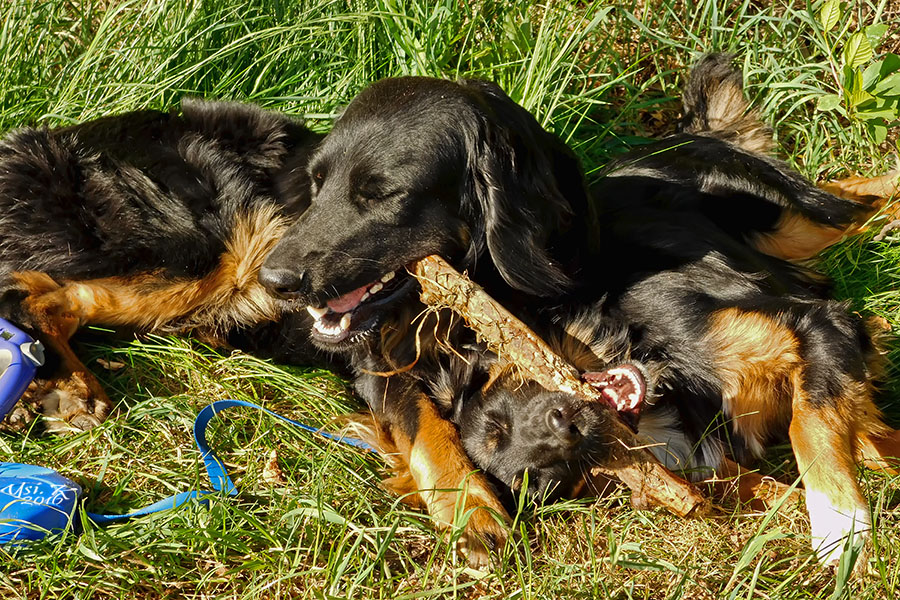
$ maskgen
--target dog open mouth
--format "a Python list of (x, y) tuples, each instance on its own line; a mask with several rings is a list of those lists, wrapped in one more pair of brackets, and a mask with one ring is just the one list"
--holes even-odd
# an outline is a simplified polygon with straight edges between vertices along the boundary
[(384, 275), (380, 279), (355, 289), (338, 297), (327, 301), (325, 307), (307, 306), (307, 310), (314, 320), (312, 331), (313, 340), (329, 345), (359, 339), (379, 325), (384, 308), (412, 288), (416, 281), (403, 270), (390, 272)]
[(637, 432), (637, 426), (644, 403), (647, 391), (646, 378), (638, 366), (630, 364), (623, 364), (603, 371), (595, 372), (586, 372), (582, 374), (582, 379), (600, 391), (603, 398), (617, 413), (622, 421), (633, 430)]

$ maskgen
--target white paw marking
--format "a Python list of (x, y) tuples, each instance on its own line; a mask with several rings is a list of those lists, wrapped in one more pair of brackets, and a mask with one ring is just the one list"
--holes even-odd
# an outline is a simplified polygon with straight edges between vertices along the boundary
[(824, 564), (838, 564), (845, 544), (852, 531), (852, 545), (862, 545), (870, 537), (871, 527), (871, 517), (868, 507), (864, 505), (845, 507), (838, 507), (821, 491), (807, 489), (806, 494), (806, 503), (811, 523), (812, 545), (820, 562)]

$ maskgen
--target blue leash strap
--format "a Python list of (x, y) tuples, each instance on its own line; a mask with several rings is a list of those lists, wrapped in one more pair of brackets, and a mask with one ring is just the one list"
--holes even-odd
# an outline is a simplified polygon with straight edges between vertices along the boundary
[(206, 502), (201, 498), (211, 492), (193, 491), (177, 493), (145, 507), (126, 514), (110, 515), (94, 513), (85, 511), (86, 515), (96, 524), (101, 525), (117, 521), (127, 520), (136, 517), (148, 515), (154, 513), (179, 507), (194, 499), (199, 499), (203, 502)]
[[(202, 409), (195, 419), (193, 429), (194, 439), (203, 461), (213, 490), (233, 496), (239, 492), (228, 474), (226, 466), (215, 454), (209, 446), (206, 437), (206, 431), (213, 418), (224, 410), (235, 407), (246, 407), (256, 409), (308, 432), (320, 435), (328, 439), (349, 445), (366, 451), (377, 452), (375, 448), (360, 439), (336, 435), (285, 417), (251, 402), (229, 399), (213, 402)], [(204, 500), (204, 496), (214, 492), (194, 490), (173, 495), (133, 512), (121, 515), (105, 515), (87, 512), (88, 517), (98, 525), (132, 518), (179, 507), (195, 499)]]

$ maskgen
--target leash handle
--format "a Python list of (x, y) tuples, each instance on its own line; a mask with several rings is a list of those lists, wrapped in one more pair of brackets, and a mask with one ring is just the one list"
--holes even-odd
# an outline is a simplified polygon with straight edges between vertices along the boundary
[[(225, 465), (210, 448), (206, 436), (206, 432), (212, 419), (224, 410), (235, 407), (245, 407), (259, 410), (275, 418), (308, 432), (318, 434), (328, 439), (367, 451), (377, 453), (376, 449), (364, 441), (354, 438), (336, 435), (288, 418), (251, 402), (231, 399), (227, 399), (214, 402), (204, 407), (196, 417), (193, 428), (194, 439), (203, 461), (213, 490), (217, 492), (223, 492), (231, 496), (237, 495), (238, 491), (230, 477)], [(86, 513), (94, 523), (101, 524), (129, 519), (179, 507), (190, 501), (196, 500), (207, 502), (203, 497), (214, 492), (193, 490), (173, 495), (130, 513), (119, 515), (108, 515), (93, 513)]]
[(44, 350), (41, 342), (37, 341), (5, 319), (0, 318), (0, 421), (10, 411), (25, 391), (33, 379), (37, 368), (44, 363)]

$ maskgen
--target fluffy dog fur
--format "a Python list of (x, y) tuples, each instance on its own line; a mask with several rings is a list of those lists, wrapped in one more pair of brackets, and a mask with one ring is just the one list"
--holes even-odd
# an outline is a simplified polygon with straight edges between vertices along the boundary
[[(486, 477), (475, 471), (448, 413), (435, 403), (434, 379), (473, 338), (450, 314), (425, 314), (404, 267), (434, 252), (448, 259), (529, 324), (542, 327), (607, 297), (606, 311), (635, 329), (641, 344), (673, 373), (668, 397), (680, 396), (680, 425), (689, 437), (700, 434), (720, 410), (737, 420), (738, 456), (757, 452), (777, 427), (788, 423), (806, 483), (815, 536), (830, 543), (840, 539), (855, 518), (858, 530), (869, 520), (850, 469), (860, 434), (886, 435), (871, 402), (866, 357), (869, 344), (860, 324), (842, 307), (823, 300), (824, 281), (785, 260), (806, 258), (864, 222), (878, 207), (846, 189), (843, 198), (821, 191), (760, 150), (765, 130), (753, 116), (745, 114), (739, 81), (724, 57), (714, 55), (700, 64), (690, 87), (684, 133), (624, 157), (608, 170), (589, 205), (578, 166), (568, 150), (498, 88), (484, 82), (402, 78), (378, 82), (355, 98), (310, 162), (313, 192), (311, 207), (287, 232), (264, 264), (259, 278), (272, 292), (308, 304), (315, 321), (312, 338), (320, 347), (345, 354), (356, 374), (355, 387), (368, 404), (382, 434), (390, 439), (410, 485), (439, 524), (450, 526), (456, 514), (472, 512), (460, 541), (475, 562), (485, 560), (484, 548), (501, 542), (506, 532), (487, 514), (506, 516)], [(827, 457), (816, 454), (823, 447), (837, 449)], [(465, 422), (465, 407), (456, 422)]]
[[(27, 328), (51, 350), (52, 360), (39, 374), (40, 380), (31, 397), (47, 414), (80, 428), (92, 428), (106, 416), (111, 406), (101, 387), (69, 347), (69, 338), (81, 325), (100, 324), (154, 332), (194, 331), (209, 340), (220, 341), (230, 330), (279, 317), (286, 304), (270, 296), (257, 281), (258, 268), (294, 216), (309, 205), (306, 160), (321, 137), (291, 118), (247, 105), (185, 100), (180, 113), (143, 111), (114, 116), (63, 129), (24, 128), (7, 134), (0, 143), (0, 314)], [(295, 351), (310, 359), (312, 352), (302, 336), (294, 336)]]

